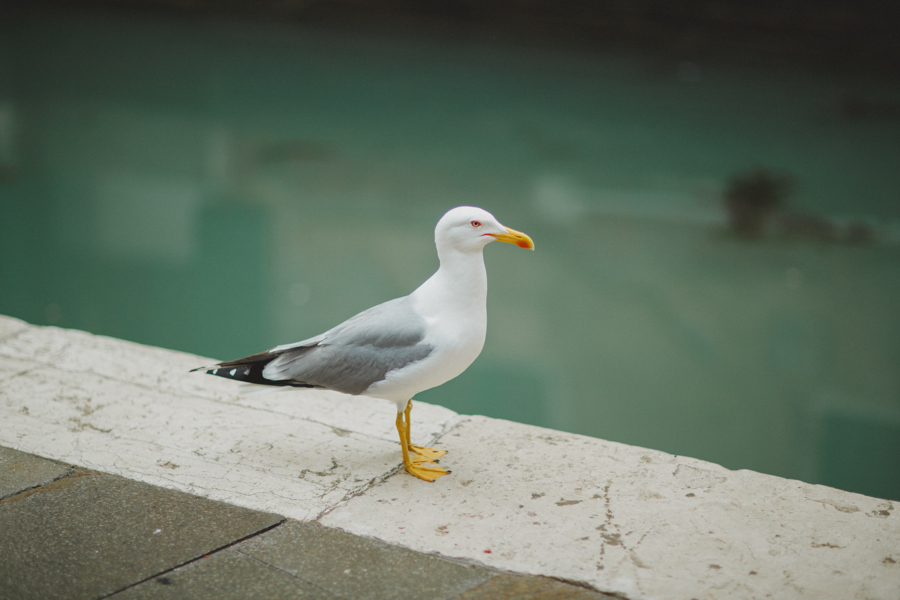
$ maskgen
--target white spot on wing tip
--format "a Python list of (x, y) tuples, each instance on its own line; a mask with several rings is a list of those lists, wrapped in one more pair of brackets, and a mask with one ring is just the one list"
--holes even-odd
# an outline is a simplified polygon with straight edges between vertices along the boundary
[(230, 373), (229, 371), (230, 376), (235, 376), (237, 369), (231, 369)]

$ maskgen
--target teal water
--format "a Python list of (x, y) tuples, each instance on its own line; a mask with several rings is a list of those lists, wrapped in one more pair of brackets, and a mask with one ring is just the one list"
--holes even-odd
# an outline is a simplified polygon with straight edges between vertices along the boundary
[[(536, 240), (534, 254), (502, 244), (486, 248), (490, 284), (488, 340), (482, 357), (460, 378), (418, 397), (460, 411), (531, 423), (900, 500), (900, 122), (892, 110), (847, 111), (846, 106), (896, 106), (900, 95), (897, 79), (836, 74), (785, 65), (767, 69), (681, 62), (667, 57), (606, 55), (372, 33), (352, 34), (294, 26), (89, 15), (22, 13), (0, 24), (0, 312), (38, 324), (76, 328), (226, 360), (317, 334), (366, 307), (409, 292), (436, 269), (432, 227), (444, 211), (461, 203), (481, 206)], [(730, 176), (761, 166), (789, 173), (795, 182), (794, 209), (832, 220), (864, 220), (875, 233), (867, 244), (832, 243), (813, 237), (742, 240), (729, 233), (721, 198)]]

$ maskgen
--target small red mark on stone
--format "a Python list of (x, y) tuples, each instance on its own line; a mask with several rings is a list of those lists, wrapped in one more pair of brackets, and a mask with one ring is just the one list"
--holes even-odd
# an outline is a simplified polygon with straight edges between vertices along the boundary
[(484, 553), (489, 554), (492, 552), (490, 549), (486, 549), (485, 551), (484, 549)]

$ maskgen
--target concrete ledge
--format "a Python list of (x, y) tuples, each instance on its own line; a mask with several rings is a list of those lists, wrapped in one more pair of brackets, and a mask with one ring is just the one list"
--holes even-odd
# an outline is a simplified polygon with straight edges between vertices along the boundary
[(481, 417), (462, 417), (442, 408), (419, 403), (414, 413), (413, 436), (423, 443), (439, 436), (453, 474), (429, 485), (398, 471), (399, 455), (393, 427), (395, 409), (390, 403), (323, 392), (299, 391), (238, 398), (233, 382), (186, 372), (207, 359), (68, 330), (37, 327), (0, 316), (0, 445), (162, 486), (302, 520), (311, 520), (418, 550), (476, 562), (501, 569), (560, 578), (631, 598), (896, 598), (900, 583), (900, 524), (896, 503), (746, 471), (731, 471), (706, 462), (545, 429)]

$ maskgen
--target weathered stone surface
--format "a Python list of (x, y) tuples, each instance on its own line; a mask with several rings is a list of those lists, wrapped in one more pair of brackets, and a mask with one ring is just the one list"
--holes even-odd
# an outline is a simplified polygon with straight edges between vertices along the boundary
[(70, 372), (42, 366), (5, 382), (0, 389), (0, 443), (48, 457), (219, 500), (302, 519), (310, 519), (395, 469), (400, 461), (399, 444), (285, 415), (202, 398), (177, 396), (87, 373)]
[(434, 600), (449, 599), (485, 581), (495, 575), (491, 571), (471, 565), (462, 564), (388, 545), (376, 540), (362, 538), (312, 523), (289, 522), (278, 528), (256, 537), (239, 546), (239, 551), (342, 597), (363, 600), (396, 600), (412, 598)]
[(26, 330), (0, 344), (0, 355), (49, 366), (62, 371), (93, 374), (143, 387), (221, 400), (232, 399), (236, 396), (234, 383), (223, 380), (206, 381), (209, 377), (201, 378), (199, 373), (191, 375), (189, 370), (210, 363), (210, 359), (83, 332), (52, 327), (28, 326)]
[(756, 598), (892, 598), (900, 587), (900, 520), (896, 503), (746, 471), (731, 471), (709, 463), (542, 428), (473, 416), (440, 440), (453, 464), (453, 475), (428, 486), (403, 476), (392, 477), (323, 517), (322, 523), (426, 552), (477, 560), (494, 567), (585, 582), (600, 590), (622, 594), (631, 599), (713, 597)]
[[(280, 392), (240, 398), (235, 382), (188, 371), (210, 360), (71, 330), (28, 326), (0, 347), (0, 417), (7, 426), (0, 430), (0, 444), (166, 487), (302, 519), (312, 518), (395, 469), (401, 460), (394, 425), (396, 410), (392, 403), (320, 391)], [(414, 437), (425, 442), (456, 416), (449, 410), (420, 404), (414, 412)]]
[(4, 315), (0, 315), (0, 342), (4, 339), (12, 336), (30, 327), (28, 324), (21, 320), (10, 317)]
[(337, 596), (241, 553), (234, 548), (228, 548), (211, 556), (186, 565), (111, 596), (115, 600), (211, 600), (340, 600)]
[(67, 465), (44, 459), (25, 453), (6, 448), (0, 446), (0, 500), (23, 491), (49, 482), (74, 472), (73, 468)]
[(0, 501), (0, 597), (17, 599), (90, 598), (112, 593), (136, 582), (208, 553), (280, 522), (279, 516), (245, 509), (108, 475), (79, 470), (72, 475)]
[(36, 366), (40, 366), (30, 361), (22, 360), (6, 357), (0, 357), (0, 383), (5, 379), (9, 379), (36, 367)]

